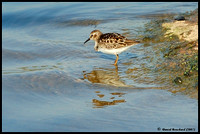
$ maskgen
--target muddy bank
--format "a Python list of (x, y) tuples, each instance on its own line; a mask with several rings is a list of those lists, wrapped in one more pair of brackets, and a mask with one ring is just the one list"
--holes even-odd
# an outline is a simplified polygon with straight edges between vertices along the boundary
[(149, 60), (153, 63), (155, 67), (152, 71), (159, 73), (156, 79), (156, 83), (165, 83), (164, 85), (172, 92), (176, 94), (184, 94), (197, 99), (198, 97), (198, 8), (193, 11), (184, 13), (185, 14), (168, 14), (168, 16), (156, 17), (149, 22), (144, 27), (140, 32), (140, 36), (139, 38), (143, 41), (146, 53), (149, 53)]

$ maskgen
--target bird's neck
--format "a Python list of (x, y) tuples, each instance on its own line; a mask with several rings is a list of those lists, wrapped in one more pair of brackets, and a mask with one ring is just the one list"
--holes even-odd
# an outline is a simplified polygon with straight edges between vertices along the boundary
[(100, 43), (99, 42), (101, 35), (102, 37), (102, 32), (95, 41), (96, 42)]

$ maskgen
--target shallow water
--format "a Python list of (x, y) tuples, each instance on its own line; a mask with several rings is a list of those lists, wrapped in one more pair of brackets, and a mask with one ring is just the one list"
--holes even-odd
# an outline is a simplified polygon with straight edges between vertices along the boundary
[[(77, 2), (63, 3), (58, 2), (42, 3), (22, 3), (4, 2), (2, 5), (2, 104), (2, 130), (5, 131), (140, 131), (153, 131), (157, 132), (165, 128), (185, 129), (192, 128), (192, 131), (198, 131), (198, 101), (183, 95), (170, 93), (163, 83), (157, 83), (155, 79), (156, 74), (151, 72), (152, 65), (148, 58), (144, 45), (141, 43), (120, 54), (117, 68), (113, 64), (115, 59), (115, 55), (109, 55), (93, 51), (94, 42), (90, 41), (85, 45), (82, 44), (89, 36), (90, 32), (95, 29), (100, 29), (103, 33), (110, 32), (118, 32), (131, 39), (137, 38), (137, 32), (143, 25), (149, 21), (149, 16), (154, 14), (173, 13), (182, 13), (197, 8), (197, 3), (176, 2), (170, 3), (155, 2), (109, 3), (88, 2), (81, 3)], [(150, 68), (143, 68), (146, 64)]]

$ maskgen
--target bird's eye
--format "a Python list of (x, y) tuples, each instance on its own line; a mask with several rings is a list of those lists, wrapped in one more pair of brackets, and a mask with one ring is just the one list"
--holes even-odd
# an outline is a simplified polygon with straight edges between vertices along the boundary
[(94, 36), (92, 35), (89, 37), (92, 38)]

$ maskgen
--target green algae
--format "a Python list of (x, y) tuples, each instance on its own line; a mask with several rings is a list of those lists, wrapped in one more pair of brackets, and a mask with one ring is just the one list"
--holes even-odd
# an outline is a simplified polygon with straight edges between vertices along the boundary
[[(170, 26), (174, 25), (173, 24), (174, 20), (169, 20), (173, 16), (169, 16), (169, 19), (163, 18), (159, 18), (153, 19), (148, 23), (144, 25), (144, 28), (139, 31), (140, 36), (139, 37), (142, 41), (144, 43), (144, 47), (148, 47), (151, 49), (146, 53), (154, 52), (154, 55), (149, 55), (150, 62), (156, 67), (150, 71), (154, 72), (158, 74), (155, 79), (157, 84), (164, 84), (168, 90), (174, 93), (182, 93), (189, 96), (193, 98), (198, 98), (198, 49), (194, 48), (198, 46), (198, 40), (186, 41), (188, 40), (180, 40), (180, 38), (175, 32), (186, 34), (184, 35), (189, 34), (188, 31), (194, 30), (189, 27), (185, 30), (182, 28), (177, 28), (177, 31), (169, 32)], [(193, 11), (190, 15), (188, 12), (186, 18), (193, 18), (190, 16), (194, 15)], [(163, 27), (163, 23), (170, 23), (169, 27)]]

